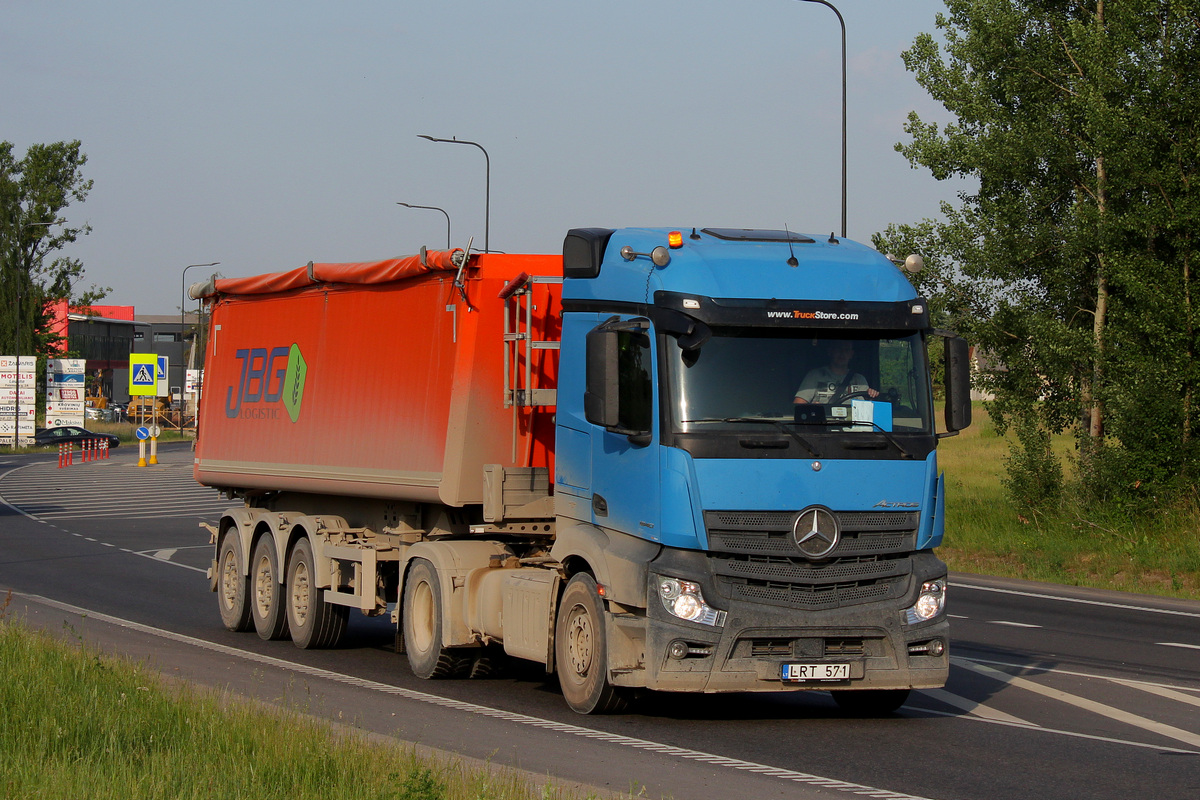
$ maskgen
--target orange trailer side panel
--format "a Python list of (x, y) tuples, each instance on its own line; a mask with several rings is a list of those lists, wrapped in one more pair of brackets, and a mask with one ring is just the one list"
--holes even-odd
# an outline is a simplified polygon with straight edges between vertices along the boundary
[[(555, 256), (480, 255), (473, 258), (465, 274), (465, 301), (454, 282), (455, 272), (438, 269), (395, 281), (395, 269), (372, 273), (362, 265), (318, 265), (316, 280), (306, 285), (290, 272), (279, 285), (269, 275), (224, 288), (219, 281), (214, 296), (194, 474), (199, 482), (224, 488), (297, 491), (462, 505), (482, 502), (484, 464), (553, 467), (553, 407), (515, 410), (504, 406), (504, 302), (496, 297), (506, 282), (520, 273), (561, 276), (561, 259)], [(540, 339), (558, 340), (560, 285), (535, 285), (535, 335)], [(541, 350), (535, 363), (541, 387), (553, 389), (557, 368), (556, 352)], [(356, 284), (320, 282), (321, 274), (337, 275), (339, 266), (354, 267)]]

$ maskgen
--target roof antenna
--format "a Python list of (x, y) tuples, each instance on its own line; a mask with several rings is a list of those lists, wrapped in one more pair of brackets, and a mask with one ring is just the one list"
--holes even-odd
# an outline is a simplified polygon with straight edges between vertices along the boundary
[(794, 251), (792, 243), (792, 237), (785, 222), (785, 232), (789, 247), (790, 256), (786, 263), (793, 268), (798, 267), (798, 261), (794, 254)]
[(836, 237), (834, 232), (831, 232), (829, 239), (827, 240), (829, 244), (835, 245), (840, 244), (839, 240)]
[(693, 227), (689, 238), (693, 240), (698, 240), (702, 238), (697, 232), (695, 227)]

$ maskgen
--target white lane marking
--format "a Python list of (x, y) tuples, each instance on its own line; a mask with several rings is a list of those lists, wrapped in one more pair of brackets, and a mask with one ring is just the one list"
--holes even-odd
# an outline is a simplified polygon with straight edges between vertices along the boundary
[(965, 697), (960, 696), (943, 689), (924, 689), (919, 691), (922, 696), (929, 697), (945, 704), (959, 709), (968, 714), (990, 720), (1001, 721), (1033, 728), (1040, 727), (1035, 724), (998, 710), (989, 707)]
[(988, 623), (992, 624), (1020, 628), (1042, 628), (1042, 626), (1040, 625), (1010, 621), (996, 620), (992, 620)]
[(1183, 643), (1165, 642), (1159, 642), (1158, 645), (1162, 646), (1193, 649), (1200, 650), (1200, 645)]
[(1112, 602), (1060, 596), (1048, 594), (983, 586), (955, 581), (950, 585), (957, 589), (966, 589), (1020, 596), (1038, 599), (1044, 599), (1095, 606), (1162, 614), (1196, 618), (1200, 618), (1200, 611), (1196, 612), (1157, 608)]
[(973, 658), (964, 658), (960, 657), (956, 660), (967, 661), (974, 663), (1013, 668), (1026, 672), (1033, 671), (1040, 673), (1055, 674), (1121, 683), (1152, 686), (1175, 690), (1200, 692), (1200, 687), (1193, 687), (1179, 686), (1097, 674), (1042, 666), (1035, 663), (1019, 663)]
[(1144, 691), (1178, 702), (1200, 707), (1200, 697), (1195, 697), (1166, 687), (1133, 681), (1117, 680), (1115, 683)]
[(926, 714), (947, 717), (953, 717), (960, 720), (970, 721), (1023, 729), (1038, 733), (1043, 733), (1153, 750), (1159, 753), (1165, 753), (1185, 755), (1200, 755), (1200, 751), (1134, 741), (1072, 731), (1026, 725), (998, 720), (987, 719), (977, 716), (968, 715), (964, 716), (956, 712), (952, 712), (928, 709), (914, 709)]
[(1036, 682), (990, 667), (953, 658), (952, 663), (994, 679), (1068, 704), (1109, 718), (1189, 745), (1200, 749), (1200, 735), (1196, 734), (1073, 694), (1036, 683)]
[(14, 595), (61, 610), (226, 655), (250, 660), (303, 674), (435, 705), (524, 725), (602, 741), (624, 747), (650, 751), (678, 758), (702, 762), (862, 796), (890, 800), (928, 800), (921, 797), (703, 752), (501, 710), (398, 687), (250, 652), (157, 628), (34, 595), (14, 592)]
[(177, 548), (172, 548), (168, 549), (163, 549), (155, 551), (151, 553), (152, 557), (165, 561), (170, 561), (173, 555), (177, 552)]

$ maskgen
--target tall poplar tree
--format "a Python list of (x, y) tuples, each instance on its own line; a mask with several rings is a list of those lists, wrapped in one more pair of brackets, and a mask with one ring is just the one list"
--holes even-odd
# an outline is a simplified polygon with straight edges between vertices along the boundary
[(73, 226), (60, 215), (73, 202), (84, 202), (93, 184), (81, 172), (87, 160), (78, 141), (31, 145), (21, 159), (14, 156), (12, 142), (0, 142), (0, 354), (46, 355), (54, 337), (49, 330), (45, 303), (54, 300), (66, 300), (74, 305), (86, 305), (100, 299), (107, 290), (93, 288), (82, 292), (77, 285), (84, 271), (79, 259), (53, 255), (91, 230), (88, 225)]
[[(1200, 57), (1200, 10), (1194, 0), (947, 0), (947, 13), (936, 18), (945, 45), (923, 33), (903, 57), (921, 85), (957, 119), (943, 128), (910, 115), (906, 130), (911, 139), (896, 148), (939, 179), (962, 175), (978, 181), (978, 191), (963, 194), (932, 234), (954, 267), (954, 292), (971, 294), (982, 313), (968, 319), (973, 337), (1001, 367), (983, 378), (995, 395), (994, 416), (1017, 430), (1019, 445), (1010, 464), (1010, 486), (1021, 487), (1021, 472), (1045, 468), (1049, 434), (1073, 428), (1079, 436), (1081, 476), (1097, 496), (1115, 499), (1146, 498), (1193, 486), (1200, 467), (1200, 367), (1197, 363), (1197, 232), (1200, 228)], [(1053, 492), (1027, 473), (1026, 500)], [(912, 239), (914, 228), (888, 231), (893, 239)]]

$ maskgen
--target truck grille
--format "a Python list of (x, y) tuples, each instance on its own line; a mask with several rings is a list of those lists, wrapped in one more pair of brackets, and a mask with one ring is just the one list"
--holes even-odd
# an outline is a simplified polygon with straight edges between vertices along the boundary
[(841, 532), (839, 543), (827, 559), (814, 563), (803, 556), (792, 539), (792, 528), (798, 512), (757, 512), (719, 511), (706, 513), (705, 518), (710, 545), (713, 571), (724, 592), (733, 599), (811, 610), (836, 608), (902, 597), (907, 588), (912, 568), (910, 556), (915, 545), (919, 518), (919, 512), (836, 512)]

